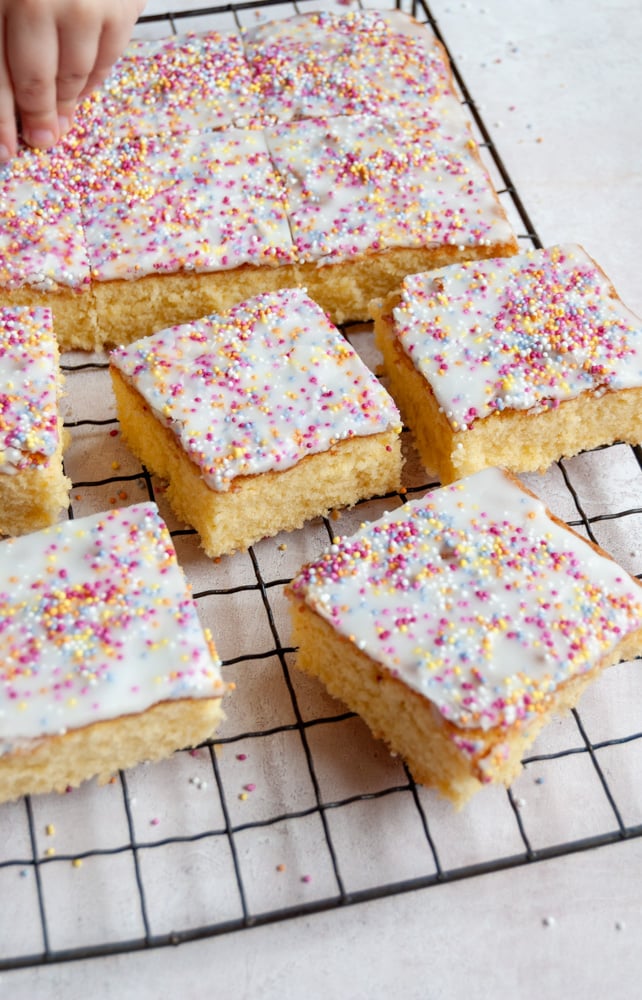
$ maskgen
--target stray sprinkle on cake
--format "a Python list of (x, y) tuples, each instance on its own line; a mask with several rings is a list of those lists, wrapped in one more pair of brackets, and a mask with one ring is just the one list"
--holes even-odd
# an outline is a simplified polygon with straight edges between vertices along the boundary
[(111, 362), (142, 396), (160, 422), (172, 430), (212, 490), (226, 491), (235, 478), (293, 466), (307, 455), (327, 450), (340, 440), (401, 428), (398, 411), (384, 388), (322, 311), (300, 288), (252, 297), (221, 316), (215, 314), (192, 323), (176, 326), (111, 352)]
[(628, 633), (642, 627), (642, 592), (619, 566), (549, 517), (544, 506), (498, 469), (488, 469), (400, 507), (349, 537), (339, 538), (318, 561), (302, 569), (291, 589), (342, 635), (404, 683), (432, 701), (444, 717), (463, 731), (457, 742), (461, 749), (474, 755), (480, 748), (464, 731), (509, 726), (548, 710), (550, 697), (560, 684), (595, 667)]
[(535, 250), (513, 257), (466, 263), (407, 277), (403, 282), (401, 303), (393, 312), (396, 336), (417, 369), (428, 381), (453, 430), (464, 430), (476, 420), (505, 409), (526, 410), (558, 406), (561, 401), (588, 391), (616, 390), (642, 386), (642, 322), (614, 296), (610, 283), (580, 246), (569, 245)]

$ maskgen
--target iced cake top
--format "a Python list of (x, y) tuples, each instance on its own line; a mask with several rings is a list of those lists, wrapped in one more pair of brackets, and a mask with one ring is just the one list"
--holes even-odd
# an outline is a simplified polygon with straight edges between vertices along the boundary
[(464, 731), (458, 743), (473, 754), (479, 748), (465, 730), (508, 726), (546, 710), (551, 694), (569, 678), (589, 671), (633, 630), (642, 628), (642, 588), (617, 564), (550, 517), (544, 505), (503, 472), (490, 468), (394, 510), (350, 537), (339, 538), (319, 560), (302, 569), (291, 588), (342, 635), (404, 683), (433, 702), (443, 717)]
[(165, 330), (111, 353), (111, 362), (140, 394), (160, 422), (171, 429), (212, 490), (226, 491), (237, 477), (287, 469), (309, 455), (327, 450), (338, 441), (401, 428), (398, 411), (386, 391), (321, 309), (301, 289), (289, 289), (248, 299), (228, 312)]
[(371, 115), (354, 115), (327, 119), (294, 122), (266, 130), (267, 146), (286, 187), (290, 227), (300, 260), (334, 262), (395, 247), (426, 247), (450, 245), (463, 249), (513, 241), (514, 236), (469, 134), (436, 127), (429, 121), (388, 119)]
[(153, 273), (226, 270), (246, 264), (263, 265), (286, 263), (292, 259), (292, 242), (286, 217), (283, 188), (271, 164), (261, 131), (231, 129), (213, 133), (142, 137), (114, 144), (99, 144), (85, 159), (83, 220), (93, 278), (99, 280), (130, 279)]
[(175, 555), (170, 535), (154, 504), (146, 503), (61, 523), (33, 534), (0, 542), (0, 756), (45, 735), (57, 734), (102, 720), (141, 712), (156, 703), (173, 699), (219, 697), (224, 692), (219, 663), (212, 644), (199, 622), (196, 609)]
[(642, 321), (623, 305), (602, 271), (580, 246), (568, 245), (529, 251), (518, 256), (459, 264), (404, 279), (400, 304), (393, 310), (395, 333), (405, 352), (427, 381), (454, 430), (467, 429), (474, 421), (506, 409), (525, 410), (548, 408), (583, 392), (623, 389), (642, 386)]
[(242, 123), (261, 114), (257, 94), (239, 36), (231, 32), (210, 31), (203, 33), (188, 33), (158, 40), (135, 40), (130, 42), (123, 55), (114, 65), (103, 85), (82, 102), (77, 113), (78, 127), (96, 134), (107, 132), (117, 139), (194, 130), (210, 130)]
[(90, 279), (89, 267), (81, 221), (80, 198), (74, 178), (74, 166), (59, 149), (54, 152), (32, 150), (22, 146), (17, 157), (0, 165), (0, 201), (2, 216), (0, 231), (0, 286), (13, 289), (26, 285), (48, 292), (58, 285), (74, 288), (88, 287)]
[(461, 105), (453, 90), (452, 80), (445, 53), (430, 28), (400, 11), (355, 10), (344, 12), (310, 12), (256, 26), (243, 31), (243, 43), (264, 112), (279, 121), (361, 113), (452, 116), (462, 120)]
[(57, 343), (54, 336), (50, 309), (26, 307), (0, 308), (0, 474), (11, 474), (43, 464), (55, 453), (60, 444), (58, 409), (59, 376)]
[(0, 197), (5, 208), (0, 243), (0, 287), (90, 291), (92, 282), (132, 280), (149, 275), (189, 272), (210, 273), (248, 266), (337, 262), (394, 248), (455, 247), (476, 255), (481, 246), (514, 246), (514, 235), (483, 164), (452, 83), (447, 58), (431, 30), (400, 11), (314, 12), (258, 26), (239, 34), (214, 31), (132, 43), (103, 87), (82, 102), (73, 128), (51, 152), (21, 148), (16, 158), (0, 168)]

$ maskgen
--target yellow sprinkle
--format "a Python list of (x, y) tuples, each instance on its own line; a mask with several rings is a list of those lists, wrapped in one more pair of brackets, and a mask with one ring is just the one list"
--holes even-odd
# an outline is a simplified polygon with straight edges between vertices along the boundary
[(83, 865), (82, 859), (78, 858), (74, 858), (72, 862), (72, 866), (75, 868), (79, 868)]
[(45, 831), (47, 836), (53, 836), (55, 833), (55, 826), (52, 824), (48, 824)]

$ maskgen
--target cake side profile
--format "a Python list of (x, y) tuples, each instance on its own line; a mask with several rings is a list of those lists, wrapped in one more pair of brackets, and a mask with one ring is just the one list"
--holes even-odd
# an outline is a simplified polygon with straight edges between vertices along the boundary
[(167, 496), (178, 516), (197, 529), (206, 553), (213, 557), (246, 547), (263, 537), (303, 526), (304, 521), (371, 496), (399, 489), (401, 472), (400, 425), (398, 413), (386, 391), (319, 307), (300, 290), (292, 289), (254, 297), (226, 312), (163, 331), (112, 352), (110, 366), (122, 434), (127, 444), (149, 469), (168, 481)]
[(199, 622), (195, 606), (174, 551), (169, 533), (152, 502), (62, 523), (30, 535), (0, 543), (0, 678), (0, 802), (39, 792), (62, 791), (94, 776), (105, 782), (116, 770), (161, 757), (211, 737), (222, 716), (222, 699), (225, 689), (214, 644)]
[(50, 310), (25, 307), (0, 308), (0, 535), (19, 535), (53, 524), (68, 505), (70, 482), (63, 470), (64, 431), (59, 413), (59, 399), (62, 389), (62, 379), (58, 362), (58, 350)]
[(606, 666), (642, 654), (642, 586), (606, 554), (554, 517), (537, 498), (505, 471), (489, 468), (406, 504), (347, 538), (339, 538), (319, 560), (304, 567), (285, 591), (290, 598), (298, 668), (321, 679), (330, 692), (363, 717), (373, 732), (404, 758), (416, 780), (434, 787), (459, 806), (488, 782), (510, 783), (520, 771), (522, 755), (552, 714), (574, 706), (584, 689)]
[(60, 347), (91, 349), (127, 343), (166, 327), (225, 310), (250, 296), (286, 287), (303, 286), (335, 322), (370, 320), (369, 302), (395, 289), (406, 274), (460, 260), (516, 253), (517, 242), (473, 137), (443, 50), (430, 28), (399, 12), (354, 11), (345, 13), (305, 14), (235, 35), (213, 32), (131, 44), (102, 89), (82, 102), (74, 126), (51, 152), (20, 149), (17, 158), (0, 166), (0, 184), (7, 223), (0, 241), (0, 303), (52, 307)]
[(529, 251), (513, 258), (463, 264), (405, 278), (400, 289), (375, 306), (375, 338), (381, 350), (392, 393), (415, 436), (423, 463), (446, 484), (492, 464), (517, 472), (542, 470), (558, 459), (617, 441), (637, 445), (642, 439), (642, 321), (627, 309), (598, 265), (580, 246), (569, 245)]

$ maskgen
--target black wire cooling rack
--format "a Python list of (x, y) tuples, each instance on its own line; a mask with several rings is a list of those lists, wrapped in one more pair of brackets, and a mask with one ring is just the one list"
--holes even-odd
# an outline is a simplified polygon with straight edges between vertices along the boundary
[[(37, 796), (0, 807), (0, 970), (167, 946), (506, 869), (641, 836), (642, 794), (635, 776), (642, 759), (642, 680), (636, 663), (612, 667), (585, 693), (580, 710), (552, 723), (541, 735), (512, 789), (485, 788), (461, 813), (413, 781), (404, 765), (373, 740), (359, 719), (295, 670), (283, 593), (284, 583), (334, 536), (404, 500), (395, 495), (362, 503), (335, 522), (320, 519), (298, 532), (263, 541), (245, 553), (212, 562), (201, 554), (195, 534), (174, 522), (161, 488), (121, 444), (104, 356), (65, 355), (67, 424), (73, 437), (65, 462), (73, 481), (71, 517), (151, 498), (156, 500), (168, 523), (205, 624), (213, 628), (228, 680), (236, 681), (236, 696), (229, 699), (227, 720), (215, 742), (118, 775), (102, 788), (91, 782), (65, 796)], [(610, 552), (633, 574), (642, 572), (642, 456), (639, 449), (613, 445), (557, 464), (545, 476), (523, 477), (557, 514)], [(458, 88), (474, 122), (483, 156), (523, 245), (542, 245), (450, 52)], [(270, 0), (142, 18), (162, 35), (184, 28), (241, 25), (245, 13), (272, 6)], [(409, 435), (404, 433), (407, 496), (434, 487), (416, 457)], [(346, 326), (343, 333), (376, 366), (369, 326)], [(440, 31), (427, 6), (413, 2), (412, 13)], [(278, 4), (292, 13), (303, 6)]]

